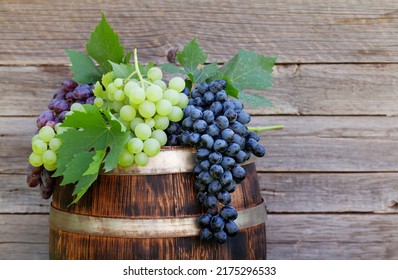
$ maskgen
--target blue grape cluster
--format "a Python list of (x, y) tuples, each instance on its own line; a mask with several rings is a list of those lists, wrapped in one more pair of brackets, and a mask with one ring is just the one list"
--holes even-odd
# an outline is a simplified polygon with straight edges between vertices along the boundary
[(228, 236), (235, 236), (238, 232), (238, 227), (234, 221), (239, 214), (231, 204), (231, 194), (246, 177), (246, 170), (240, 165), (249, 159), (252, 154), (258, 157), (264, 156), (266, 152), (264, 147), (259, 142), (259, 135), (254, 132), (249, 132), (246, 124), (250, 123), (250, 115), (243, 110), (243, 104), (235, 99), (229, 99), (225, 90), (227, 83), (223, 80), (217, 80), (209, 83), (200, 83), (191, 93), (184, 91), (189, 97), (189, 104), (184, 110), (184, 119), (179, 123), (171, 123), (166, 131), (168, 135), (168, 145), (190, 145), (196, 148), (196, 164), (193, 169), (196, 178), (195, 185), (197, 192), (197, 200), (205, 209), (206, 213), (198, 218), (198, 223), (201, 227), (200, 236), (201, 240), (214, 240), (220, 243), (226, 242)]

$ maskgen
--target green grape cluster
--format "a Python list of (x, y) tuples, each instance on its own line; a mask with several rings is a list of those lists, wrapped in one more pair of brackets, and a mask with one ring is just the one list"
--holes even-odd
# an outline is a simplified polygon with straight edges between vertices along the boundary
[(56, 152), (61, 145), (61, 140), (57, 137), (55, 130), (50, 126), (45, 125), (41, 128), (37, 134), (32, 137), (31, 146), (33, 151), (29, 157), (29, 163), (34, 167), (38, 167), (43, 166), (48, 171), (54, 171), (57, 167), (57, 156)]
[(94, 104), (100, 108), (105, 109), (109, 109), (114, 115), (131, 133), (131, 138), (127, 143), (124, 150), (121, 154), (119, 160), (119, 166), (124, 167), (128, 167), (134, 164), (145, 166), (148, 162), (148, 157), (156, 156), (160, 152), (160, 148), (166, 144), (167, 140), (167, 136), (165, 132), (170, 122), (179, 122), (183, 117), (183, 109), (188, 105), (189, 99), (187, 95), (182, 92), (185, 87), (185, 80), (179, 77), (173, 77), (167, 84), (162, 80), (163, 76), (162, 70), (157, 67), (152, 67), (147, 71), (146, 76), (139, 75), (137, 79), (132, 76), (124, 79), (115, 77), (114, 72), (109, 72), (103, 76), (101, 82), (97, 82), (93, 90), (95, 97)]

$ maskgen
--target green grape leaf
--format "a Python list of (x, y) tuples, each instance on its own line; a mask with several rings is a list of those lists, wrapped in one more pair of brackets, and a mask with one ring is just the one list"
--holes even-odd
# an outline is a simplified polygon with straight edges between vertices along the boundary
[(248, 104), (254, 107), (259, 107), (266, 106), (271, 107), (272, 105), (272, 103), (264, 97), (259, 95), (249, 94), (241, 91), (239, 94), (239, 98), (243, 103)]
[(123, 63), (125, 64), (129, 64), (130, 62), (133, 51), (131, 50), (127, 53), (126, 53), (123, 59)]
[(196, 40), (196, 36), (195, 38), (185, 45), (182, 51), (177, 53), (176, 58), (177, 56), (177, 61), (182, 65), (187, 73), (194, 73), (197, 69), (199, 65), (204, 64), (207, 58), (207, 55), (199, 45)]
[(272, 81), (272, 69), (277, 57), (271, 57), (258, 54), (252, 51), (244, 50), (240, 50), (237, 54), (219, 69), (218, 77), (227, 77), (231, 84), (236, 90), (241, 91), (247, 89), (261, 90), (272, 86), (271, 79)]
[(203, 66), (201, 69), (196, 69), (193, 73), (193, 79), (195, 82), (196, 83), (200, 83), (204, 82), (210, 77), (216, 74), (218, 69), (218, 65), (217, 63), (214, 63)]
[[(92, 158), (92, 160), (89, 165), (88, 169), (82, 174), (84, 176), (89, 175), (93, 175), (97, 173), (100, 169), (100, 167), (104, 158), (106, 154), (107, 153), (103, 150), (97, 150)], [(90, 153), (91, 155), (91, 152)]]
[(187, 74), (186, 71), (178, 67), (177, 65), (169, 63), (167, 63), (158, 65), (164, 72), (171, 74), (179, 73), (180, 74)]
[(102, 12), (102, 19), (95, 29), (91, 34), (90, 38), (86, 45), (86, 49), (88, 53), (92, 58), (98, 62), (103, 73), (107, 73), (111, 70), (111, 66), (109, 62), (110, 61), (117, 63), (122, 63), (124, 55), (124, 47), (120, 43), (118, 34), (114, 32), (112, 28), (107, 21), (104, 14)]
[(53, 177), (64, 176), (64, 180), (61, 184), (72, 183), (76, 184), (74, 193), (80, 199), (81, 195), (86, 191), (97, 177), (103, 162), (105, 173), (116, 167), (120, 155), (123, 150), (125, 145), (129, 138), (129, 133), (123, 125), (108, 111), (101, 112), (96, 106), (90, 105), (82, 105), (86, 112), (74, 111), (72, 115), (67, 116), (61, 126), (67, 129), (58, 136), (63, 143), (57, 151), (58, 159), (57, 161), (58, 167), (53, 176)]
[(119, 64), (109, 61), (110, 65), (111, 64), (114, 75), (114, 78), (120, 78), (124, 79), (130, 76), (135, 70), (135, 69), (134, 65), (130, 64), (122, 64), (124, 63)]
[(100, 79), (102, 75), (90, 57), (82, 52), (68, 49), (65, 50), (72, 64), (71, 66), (71, 70), (74, 74), (73, 78), (76, 82), (81, 83), (87, 83), (87, 84), (96, 82)]

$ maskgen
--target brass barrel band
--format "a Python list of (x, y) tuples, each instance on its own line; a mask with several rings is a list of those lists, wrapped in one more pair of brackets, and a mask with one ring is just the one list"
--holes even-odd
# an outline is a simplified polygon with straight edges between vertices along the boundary
[[(150, 218), (146, 219), (132, 218), (115, 218), (91, 216), (67, 212), (51, 207), (49, 221), (51, 226), (64, 231), (88, 235), (129, 238), (167, 238), (195, 236), (199, 233), (200, 229), (196, 222), (196, 217), (174, 218)], [(266, 219), (266, 213), (265, 206), (263, 203), (256, 206), (238, 211), (238, 217), (235, 221), (240, 229), (249, 228), (264, 223)]]
[[(182, 149), (178, 149), (162, 148), (159, 154), (154, 157), (149, 157), (148, 165), (144, 166), (139, 166), (135, 164), (127, 168), (123, 168), (118, 166), (111, 171), (106, 173), (102, 173), (101, 175), (157, 175), (164, 174), (181, 173), (185, 173), (192, 172), (195, 162), (194, 150), (188, 148)], [(255, 161), (252, 159), (240, 164), (243, 165), (252, 163)]]

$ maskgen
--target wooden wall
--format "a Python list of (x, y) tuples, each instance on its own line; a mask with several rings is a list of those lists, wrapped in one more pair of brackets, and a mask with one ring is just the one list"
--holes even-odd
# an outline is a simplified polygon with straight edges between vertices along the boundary
[(25, 182), (27, 159), (30, 152), (30, 139), (35, 130), (35, 118), (44, 109), (62, 80), (71, 76), (67, 57), (63, 50), (67, 48), (83, 50), (90, 33), (99, 20), (102, 9), (110, 22), (121, 36), (123, 45), (139, 48), (140, 61), (165, 62), (167, 52), (176, 46), (180, 47), (195, 35), (209, 53), (209, 61), (224, 62), (242, 47), (270, 55), (278, 55), (278, 64), (274, 70), (274, 87), (262, 93), (274, 103), (274, 108), (249, 108), (255, 125), (284, 124), (285, 130), (262, 133), (262, 141), (268, 151), (268, 157), (256, 161), (263, 195), (268, 208), (267, 233), (268, 259), (398, 259), (398, 119), (398, 2), (394, 0), (367, 1), (355, 0), (287, 0), (161, 1), (108, 1), (90, 0), (53, 1), (1, 0), (0, 8), (0, 259), (48, 259), (48, 221), (49, 201), (42, 200), (37, 189), (29, 189)]

